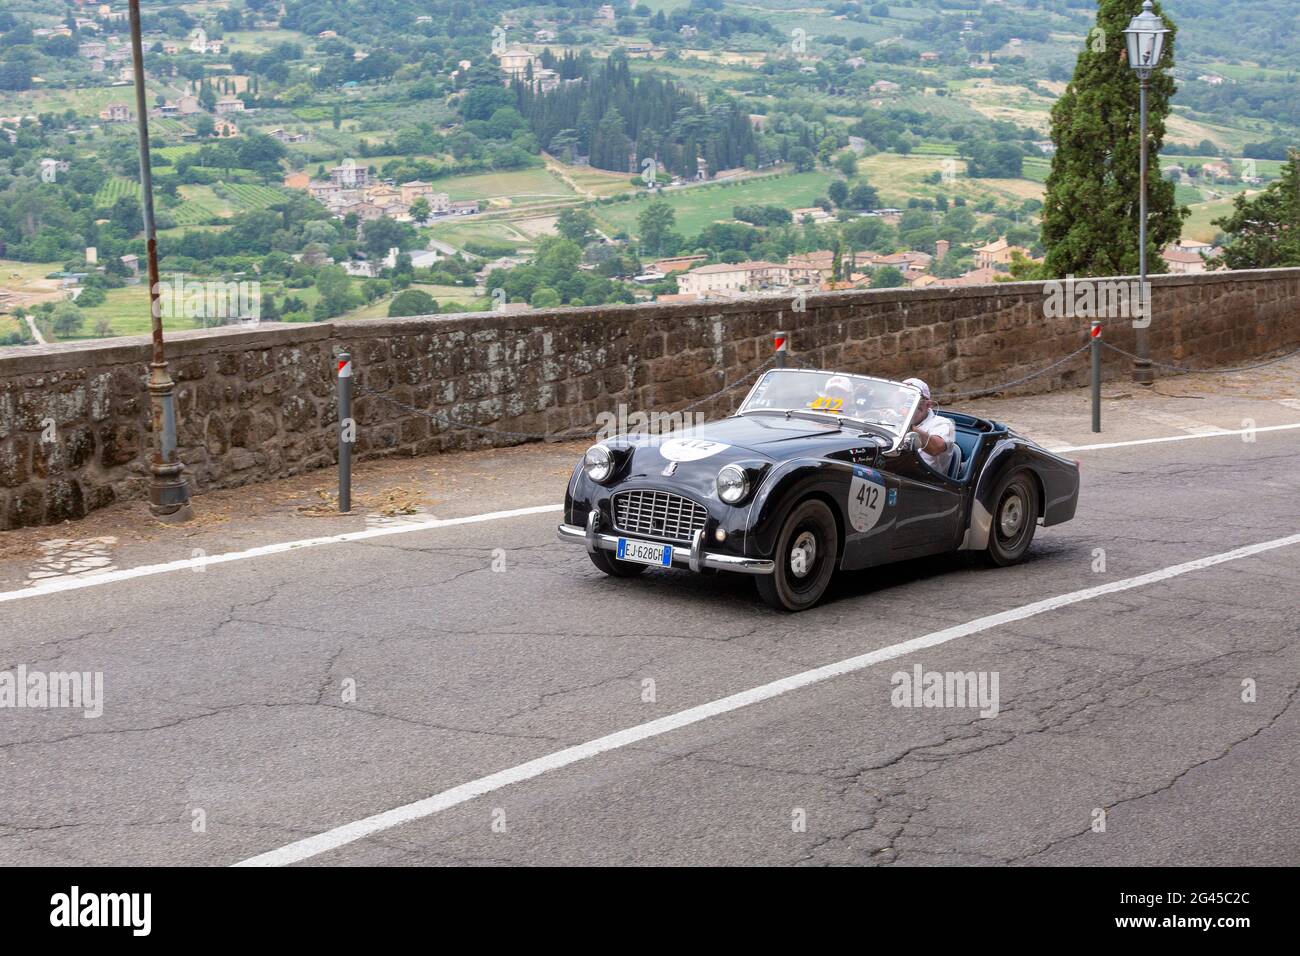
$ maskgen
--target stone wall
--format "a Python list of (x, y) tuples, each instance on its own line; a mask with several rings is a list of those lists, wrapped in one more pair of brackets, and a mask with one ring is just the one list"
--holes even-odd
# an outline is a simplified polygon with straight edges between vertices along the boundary
[[(177, 384), (180, 451), (195, 492), (283, 477), (334, 463), (336, 440), (334, 356), (345, 349), (355, 356), (359, 457), (433, 454), (447, 449), (516, 443), (526, 438), (448, 427), (413, 410), (428, 410), (455, 420), (519, 433), (552, 434), (596, 428), (597, 415), (625, 404), (631, 411), (672, 411), (742, 377), (770, 356), (772, 331), (789, 330), (795, 356), (820, 367), (928, 380), (940, 398), (1004, 383), (1043, 368), (1085, 343), (1088, 319), (1047, 316), (1047, 287), (1036, 282), (928, 290), (883, 290), (810, 295), (804, 311), (792, 311), (790, 299), (473, 314), (186, 332), (168, 335), (168, 359)], [(144, 336), (0, 350), (0, 529), (61, 521), (146, 491), (151, 440), (146, 378), (150, 344)], [(1300, 341), (1300, 269), (1158, 277), (1153, 282), (1152, 354), (1156, 359), (1204, 367), (1227, 367)], [(1012, 390), (1023, 394), (1086, 384), (1087, 356), (1083, 356)], [(1127, 320), (1106, 323), (1106, 340), (1131, 351), (1134, 331)], [(711, 417), (726, 414), (744, 393), (739, 388), (697, 407)], [(1128, 374), (1124, 359), (1107, 355), (1108, 377)]]

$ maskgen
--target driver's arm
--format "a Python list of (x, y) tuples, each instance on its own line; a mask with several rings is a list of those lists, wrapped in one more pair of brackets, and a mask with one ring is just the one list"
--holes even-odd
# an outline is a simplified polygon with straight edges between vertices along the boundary
[(928, 433), (920, 429), (913, 429), (922, 439), (922, 444), (919, 449), (933, 456), (936, 456), (946, 451), (948, 444), (946, 440), (938, 434), (932, 433)]
[(948, 449), (950, 443), (955, 437), (955, 430), (947, 419), (939, 418), (935, 427), (929, 430), (913, 428), (921, 437), (922, 441), (921, 450), (932, 456), (940, 455)]

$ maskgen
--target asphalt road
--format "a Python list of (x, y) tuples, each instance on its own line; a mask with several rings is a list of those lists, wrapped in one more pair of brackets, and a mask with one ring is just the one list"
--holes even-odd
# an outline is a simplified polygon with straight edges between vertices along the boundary
[[(338, 543), (0, 603), (0, 670), (102, 671), (104, 712), (92, 720), (73, 710), (0, 709), (0, 864), (232, 864), (601, 737), (806, 671), (1027, 604), (1300, 532), (1300, 429), (1083, 451), (1079, 518), (1039, 533), (1029, 562), (993, 570), (964, 557), (916, 562), (841, 578), (826, 605), (792, 617), (765, 608), (747, 580), (653, 571), (633, 581), (608, 580), (552, 535), (559, 513), (547, 512)], [(1300, 864), (1300, 626), (1300, 542), (1017, 619), (627, 744), (353, 840), (342, 836), (307, 864)], [(973, 707), (893, 707), (891, 675), (913, 670), (997, 675), (998, 714), (985, 718)], [(556, 501), (560, 487), (514, 506)]]

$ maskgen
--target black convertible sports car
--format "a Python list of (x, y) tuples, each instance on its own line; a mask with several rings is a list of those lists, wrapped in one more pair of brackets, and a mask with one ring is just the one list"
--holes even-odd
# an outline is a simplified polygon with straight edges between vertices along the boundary
[(1079, 487), (1078, 464), (1051, 453), (1002, 424), (954, 412), (935, 411), (955, 423), (955, 449), (945, 474), (933, 469), (918, 453), (918, 435), (910, 429), (923, 396), (915, 387), (893, 381), (826, 371), (774, 369), (760, 377), (733, 417), (667, 436), (621, 435), (593, 445), (578, 464), (569, 483), (559, 539), (585, 545), (594, 564), (606, 574), (627, 578), (653, 566), (684, 565), (697, 572), (724, 571), (753, 575), (761, 596), (772, 606), (793, 611), (811, 607), (821, 598), (833, 574), (953, 550), (983, 551), (997, 565), (1015, 564), (1027, 553), (1037, 524), (1054, 525), (1074, 517)]

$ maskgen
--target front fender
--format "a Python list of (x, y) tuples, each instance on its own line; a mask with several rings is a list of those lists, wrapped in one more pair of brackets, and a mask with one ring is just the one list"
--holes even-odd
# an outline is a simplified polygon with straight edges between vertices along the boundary
[(768, 472), (745, 513), (746, 537), (746, 554), (771, 559), (784, 521), (796, 504), (810, 496), (817, 496), (827, 501), (835, 517), (839, 531), (839, 548), (841, 563), (844, 557), (845, 521), (842, 504), (851, 482), (854, 467), (849, 463), (826, 459), (799, 458), (780, 464)]

